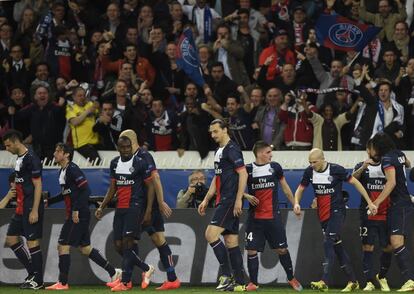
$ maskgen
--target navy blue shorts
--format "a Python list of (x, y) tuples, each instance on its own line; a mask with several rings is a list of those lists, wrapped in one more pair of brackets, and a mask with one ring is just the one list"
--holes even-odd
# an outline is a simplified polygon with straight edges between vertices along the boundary
[(361, 240), (363, 245), (375, 245), (376, 240), (378, 239), (379, 244), (381, 248), (386, 248), (389, 244), (389, 235), (386, 221), (362, 219), (360, 227), (360, 234)]
[(245, 250), (253, 250), (261, 252), (265, 251), (264, 250), (266, 241), (267, 241), (271, 249), (287, 248), (287, 241), (285, 227), (281, 219), (281, 214), (278, 210), (274, 219), (255, 219), (249, 216), (246, 226), (245, 239)]
[(341, 209), (335, 209), (331, 211), (330, 218), (327, 220), (321, 223), (322, 229), (323, 232), (326, 238), (336, 239), (340, 240), (340, 234), (345, 218), (345, 211)]
[(135, 207), (131, 208), (118, 208), (115, 210), (115, 214), (113, 222), (114, 240), (121, 240), (125, 237), (131, 237), (135, 239), (139, 239), (140, 237), (142, 221), (143, 221), (143, 209), (140, 207)]
[(44, 210), (43, 206), (39, 206), (38, 220), (36, 223), (32, 224), (29, 223), (29, 216), (30, 210), (24, 212), (23, 215), (14, 214), (10, 221), (7, 233), (7, 236), (23, 236), (29, 241), (37, 240), (42, 238), (43, 226), (43, 214)]
[(150, 237), (153, 233), (159, 232), (164, 232), (165, 230), (164, 224), (164, 220), (162, 215), (158, 208), (154, 210), (152, 210), (151, 220), (149, 225), (147, 225), (143, 226), (143, 231), (146, 231)]
[(69, 245), (75, 247), (82, 247), (90, 245), (89, 219), (81, 220), (76, 224), (70, 219), (66, 220), (61, 230), (58, 242), (61, 245)]
[(413, 210), (412, 206), (406, 207), (393, 207), (393, 206), (389, 208), (387, 216), (387, 223), (388, 227), (389, 235), (403, 235), (405, 236), (410, 225), (411, 217)]
[(222, 234), (222, 235), (231, 234), (238, 234), (239, 230), (239, 218), (234, 216), (233, 213), (234, 205), (225, 205), (219, 204), (216, 208), (214, 212), (214, 214), (210, 222), (210, 225), (212, 225), (224, 228), (225, 230)]

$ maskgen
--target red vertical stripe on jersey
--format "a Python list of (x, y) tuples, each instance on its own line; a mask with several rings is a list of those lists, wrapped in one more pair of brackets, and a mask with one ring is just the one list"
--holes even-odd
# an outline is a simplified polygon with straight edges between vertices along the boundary
[(319, 195), (318, 197), (317, 195), (318, 214), (320, 221), (322, 222), (330, 218), (331, 203), (331, 199), (330, 195)]
[(16, 214), (21, 215), (23, 214), (23, 206), (24, 198), (23, 185), (19, 184), (16, 184), (16, 199), (17, 205), (15, 211)]
[(254, 217), (257, 219), (271, 219), (274, 217), (273, 212), (273, 190), (271, 189), (262, 189), (264, 190), (259, 190), (255, 192), (255, 196), (259, 199), (259, 203), (255, 209), (255, 212)]
[(117, 197), (118, 199), (117, 204), (117, 208), (128, 208), (130, 207), (130, 203), (132, 192), (132, 187), (130, 186), (119, 186), (117, 190)]
[(68, 195), (64, 195), (64, 199), (66, 215), (66, 219), (71, 219), (71, 199), (69, 193)]
[[(389, 206), (390, 206), (390, 197), (387, 197), (380, 205), (378, 208), (378, 211), (376, 215), (369, 215), (368, 218), (370, 220), (378, 220), (382, 221), (387, 219), (386, 218)], [(381, 191), (372, 191), (369, 193), (371, 201), (373, 202), (378, 198), (381, 193)]]
[(220, 190), (221, 188), (221, 180), (220, 176), (215, 175), (217, 176), (215, 178), (216, 194), (216, 204), (217, 206), (220, 202), (221, 196)]

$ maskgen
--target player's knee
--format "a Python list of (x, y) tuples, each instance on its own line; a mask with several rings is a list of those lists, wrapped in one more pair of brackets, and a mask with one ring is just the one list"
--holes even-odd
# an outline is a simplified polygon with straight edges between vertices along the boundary
[(390, 238), (390, 242), (392, 247), (394, 250), (404, 245), (404, 236), (400, 235), (392, 235)]
[(248, 255), (251, 256), (258, 254), (257, 253), (257, 251), (255, 250), (247, 250)]
[(114, 243), (114, 245), (116, 252), (122, 256), (123, 252), (122, 247), (122, 241), (120, 240), (116, 240)]
[(362, 246), (362, 250), (365, 252), (373, 252), (374, 250), (374, 245), (373, 245), (366, 244)]
[(208, 229), (210, 228), (208, 226), (205, 232), (205, 238), (209, 244), (210, 243), (215, 242), (218, 238), (215, 233), (211, 231), (213, 230)]
[(19, 241), (19, 237), (17, 236), (6, 236), (6, 244), (9, 248), (10, 247), (18, 243)]
[(151, 237), (152, 241), (156, 247), (159, 247), (163, 245), (166, 241), (163, 233), (159, 232), (152, 234)]
[(80, 247), (80, 251), (82, 255), (87, 256), (89, 256), (90, 252), (91, 254), (92, 248), (89, 244), (88, 246), (86, 246)]
[(238, 235), (225, 235), (224, 237), (225, 245), (227, 248), (231, 248), (238, 247)]
[(288, 249), (286, 248), (279, 248), (275, 249), (275, 250), (278, 255), (284, 255), (288, 253)]
[(63, 255), (71, 253), (70, 252), (70, 246), (66, 245), (64, 245), (58, 244), (57, 248), (58, 252), (59, 255)]
[(28, 248), (32, 248), (36, 247), (40, 245), (39, 240), (28, 240), (27, 242), (27, 246)]
[(122, 248), (123, 250), (128, 249), (130, 249), (134, 247), (134, 239), (130, 237), (124, 237), (122, 241)]

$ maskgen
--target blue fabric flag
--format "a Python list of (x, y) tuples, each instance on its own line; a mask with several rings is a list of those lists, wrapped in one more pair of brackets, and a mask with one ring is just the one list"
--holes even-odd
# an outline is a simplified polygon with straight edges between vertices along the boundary
[(339, 15), (330, 15), (322, 14), (318, 19), (316, 25), (316, 31), (318, 42), (323, 46), (337, 50), (344, 51), (362, 51), (367, 44), (382, 30), (382, 29), (371, 25), (361, 24)]
[(176, 59), (177, 65), (180, 69), (184, 71), (189, 78), (199, 86), (204, 86), (205, 82), (199, 68), (200, 66), (197, 49), (196, 49), (192, 34), (191, 28), (186, 28), (183, 32), (179, 40), (178, 45)]

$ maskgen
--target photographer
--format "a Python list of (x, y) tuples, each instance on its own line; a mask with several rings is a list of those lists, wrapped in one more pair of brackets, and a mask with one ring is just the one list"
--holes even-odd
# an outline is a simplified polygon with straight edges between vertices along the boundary
[[(201, 170), (195, 170), (190, 174), (189, 179), (189, 184), (188, 188), (184, 190), (180, 190), (178, 193), (177, 198), (176, 208), (198, 208), (198, 206), (203, 200), (209, 188), (206, 185), (206, 178), (204, 172)], [(214, 199), (212, 199), (207, 207), (214, 207)]]

